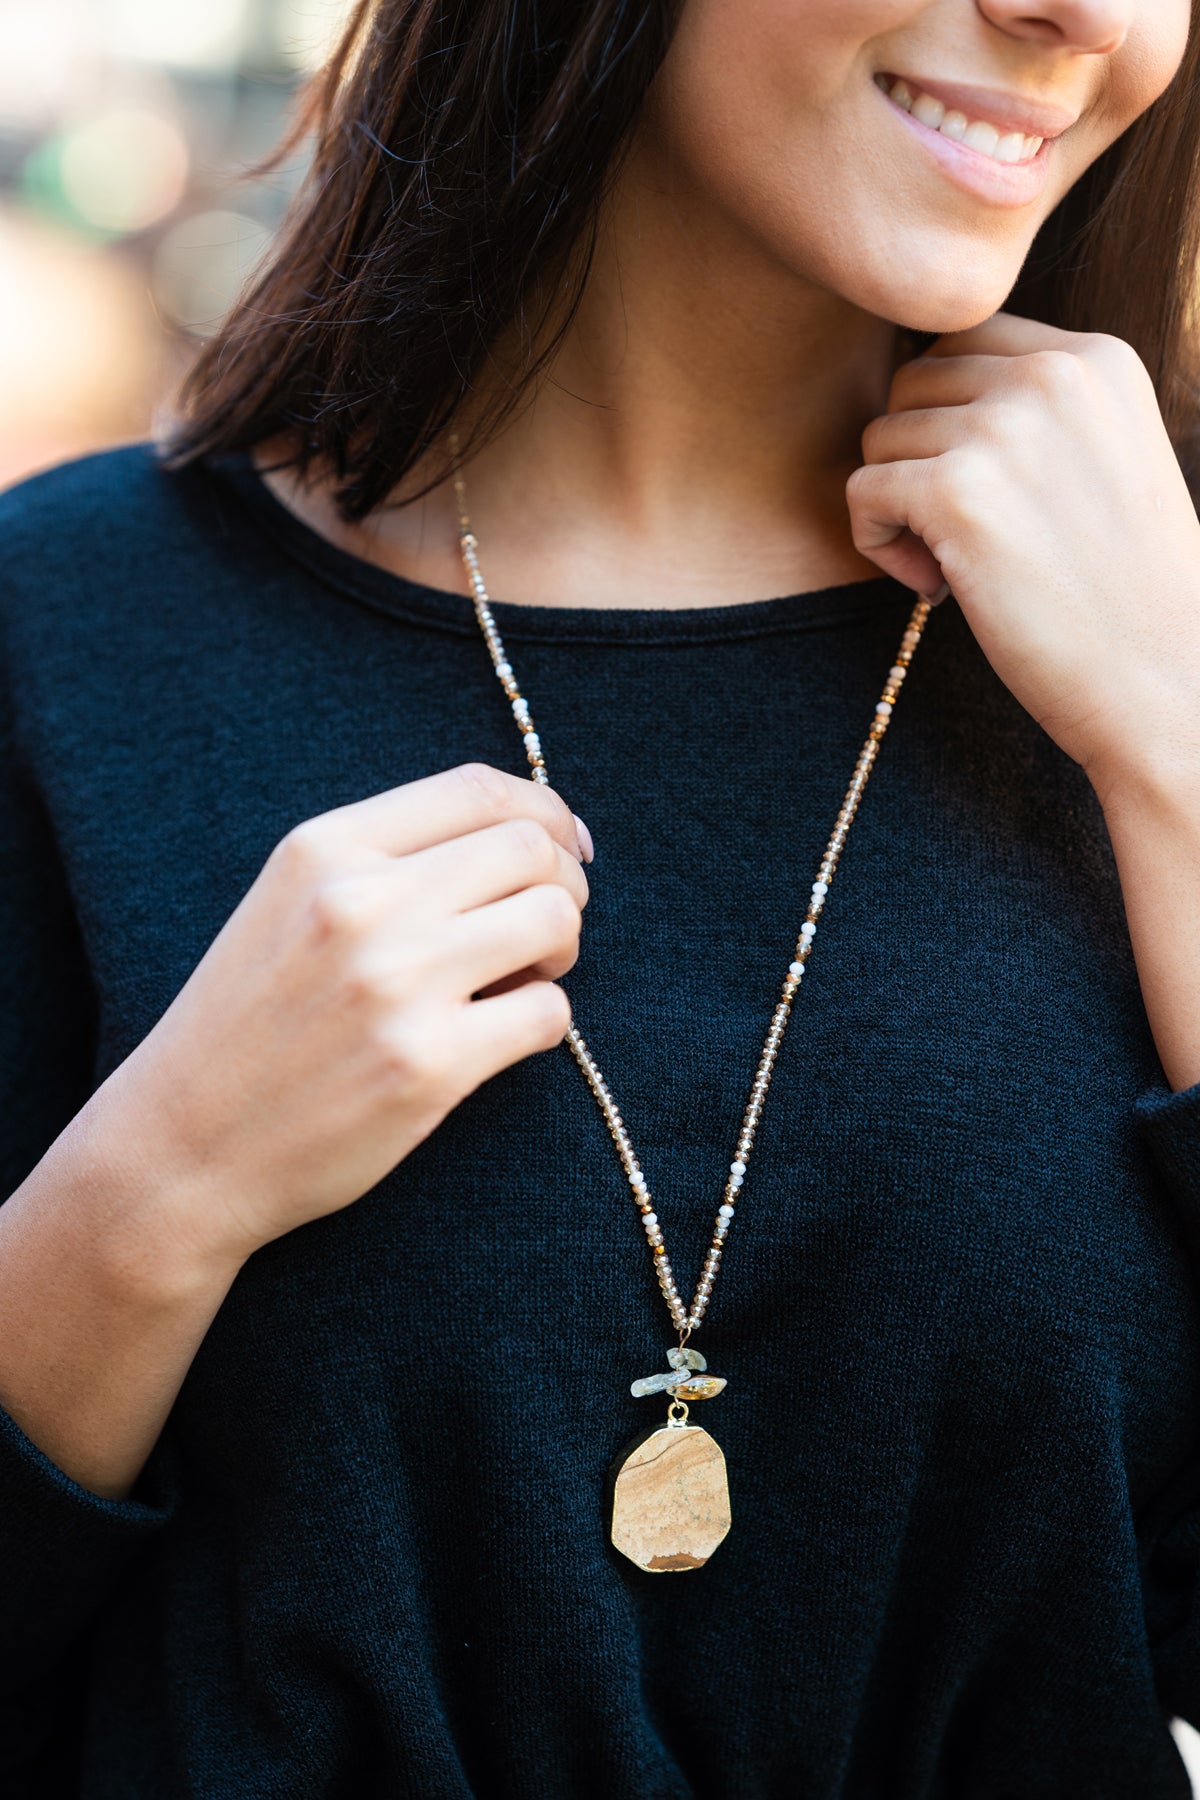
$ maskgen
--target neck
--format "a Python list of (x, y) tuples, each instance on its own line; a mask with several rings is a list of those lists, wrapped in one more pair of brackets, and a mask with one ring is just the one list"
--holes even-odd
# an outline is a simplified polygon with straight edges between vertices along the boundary
[[(834, 585), (878, 573), (851, 543), (844, 493), (866, 422), (883, 409), (897, 348), (896, 328), (782, 268), (732, 221), (662, 178), (651, 154), (635, 145), (606, 209), (579, 311), (533, 395), (499, 437), (467, 464), (466, 489), (482, 567), (493, 598), (537, 604), (654, 607), (732, 603)], [(318, 521), (349, 548), (434, 587), (462, 588), (455, 543), (453, 497), (448, 483), (420, 503), (388, 510), (365, 529)]]

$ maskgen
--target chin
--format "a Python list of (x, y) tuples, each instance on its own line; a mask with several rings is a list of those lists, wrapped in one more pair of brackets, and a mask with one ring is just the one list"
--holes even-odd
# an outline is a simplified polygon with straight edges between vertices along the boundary
[(891, 270), (887, 281), (870, 284), (869, 289), (845, 295), (862, 308), (911, 331), (940, 335), (965, 331), (981, 324), (1002, 308), (1020, 273), (1020, 262), (997, 271), (969, 267), (969, 256), (962, 256), (963, 266), (954, 270), (943, 263), (932, 265), (915, 262), (899, 283)]

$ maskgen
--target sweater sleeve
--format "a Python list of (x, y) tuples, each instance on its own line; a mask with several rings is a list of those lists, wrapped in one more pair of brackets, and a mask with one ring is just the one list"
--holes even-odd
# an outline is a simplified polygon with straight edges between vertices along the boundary
[(1189, 1210), (1200, 1212), (1200, 1083), (1173, 1093), (1164, 1082), (1145, 1091), (1135, 1102), (1135, 1115), (1159, 1172), (1172, 1191), (1184, 1200)]
[[(0, 689), (0, 1200), (17, 1188), (92, 1091), (96, 1038), (96, 1005), (85, 949), (45, 802), (22, 759), (9, 691)], [(163, 1526), (173, 1506), (161, 1455), (152, 1458), (132, 1498), (119, 1502), (99, 1497), (76, 1484), (52, 1463), (5, 1412), (0, 1411), (0, 1739), (0, 1790), (16, 1743), (44, 1708), (40, 1691), (117, 1584), (128, 1559)]]
[[(1160, 1697), (1168, 1713), (1200, 1729), (1200, 1424), (1197, 1420), (1195, 1454), (1157, 1501), (1145, 1574), (1147, 1618)], [(1175, 1211), (1193, 1265), (1200, 1269), (1200, 1083), (1175, 1093), (1163, 1082), (1141, 1094), (1134, 1105), (1135, 1118), (1159, 1174), (1176, 1204)]]

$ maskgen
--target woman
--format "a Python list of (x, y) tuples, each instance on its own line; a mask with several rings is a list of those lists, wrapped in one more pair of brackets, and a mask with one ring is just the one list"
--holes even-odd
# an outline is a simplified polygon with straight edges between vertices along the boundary
[(1196, 238), (1200, 68), (1186, 0), (688, 0), (684, 7), (364, 4), (309, 107), (314, 170), (272, 260), (198, 363), (165, 449), (110, 452), (24, 484), (4, 499), (8, 867), (0, 1371), (7, 1791), (115, 1796), (748, 1796), (1159, 1799), (1189, 1792), (1169, 1720), (1200, 1717), (1200, 733), (1200, 527), (1184, 478), (1196, 406), (1188, 330)]

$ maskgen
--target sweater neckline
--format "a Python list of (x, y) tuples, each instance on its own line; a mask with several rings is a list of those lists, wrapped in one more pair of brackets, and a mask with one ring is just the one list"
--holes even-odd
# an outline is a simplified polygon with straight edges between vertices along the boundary
[[(883, 574), (828, 587), (754, 601), (674, 609), (568, 608), (493, 601), (490, 608), (506, 641), (534, 643), (690, 644), (729, 641), (858, 624), (874, 616), (911, 609), (915, 597), (897, 581)], [(405, 621), (462, 636), (475, 636), (479, 630), (469, 597), (412, 581), (337, 546), (291, 511), (268, 487), (247, 450), (206, 458), (206, 472), (232, 490), (256, 525), (281, 549), (328, 586)]]

